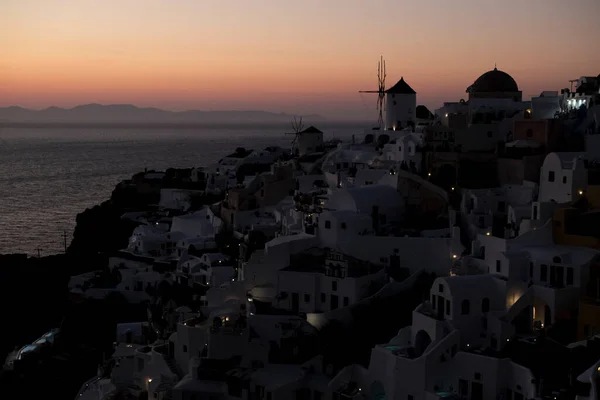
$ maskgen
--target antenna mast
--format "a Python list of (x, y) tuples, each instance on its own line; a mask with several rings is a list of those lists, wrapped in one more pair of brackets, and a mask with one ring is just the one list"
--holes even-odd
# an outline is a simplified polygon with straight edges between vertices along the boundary
[(377, 101), (378, 119), (378, 123), (379, 129), (384, 129), (384, 121), (383, 116), (385, 95), (386, 65), (385, 61), (381, 55), (379, 63), (378, 64), (377, 73), (378, 86), (377, 90), (365, 91), (359, 91), (359, 93), (377, 93), (378, 95)]

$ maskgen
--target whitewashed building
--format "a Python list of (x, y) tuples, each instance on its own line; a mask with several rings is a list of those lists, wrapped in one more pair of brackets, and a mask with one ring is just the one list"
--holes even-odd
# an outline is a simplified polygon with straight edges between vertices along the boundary
[(546, 202), (553, 201), (557, 203), (566, 203), (571, 202), (579, 198), (585, 191), (587, 187), (587, 169), (584, 163), (584, 153), (570, 153), (551, 153), (547, 155), (541, 168), (539, 202)]

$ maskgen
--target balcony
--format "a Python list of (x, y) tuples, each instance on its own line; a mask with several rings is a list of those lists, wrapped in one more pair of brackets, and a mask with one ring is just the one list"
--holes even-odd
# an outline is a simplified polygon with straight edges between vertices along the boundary
[(438, 311), (434, 310), (430, 302), (428, 301), (427, 301), (418, 306), (417, 309), (414, 311), (422, 315), (433, 319), (437, 321), (444, 321), (444, 315)]

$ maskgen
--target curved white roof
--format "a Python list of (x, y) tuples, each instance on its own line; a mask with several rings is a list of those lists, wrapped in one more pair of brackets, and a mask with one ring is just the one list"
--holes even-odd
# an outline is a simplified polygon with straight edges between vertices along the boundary
[(336, 149), (327, 154), (323, 162), (324, 167), (332, 165), (341, 162), (369, 164), (379, 156), (378, 152), (375, 151), (374, 147), (348, 144), (346, 145), (341, 145)]
[(345, 189), (341, 189), (334, 192), (327, 203), (327, 208), (338, 211), (343, 210), (348, 210), (360, 213), (371, 213), (373, 206), (377, 206), (382, 210), (387, 209), (402, 208), (404, 204), (404, 200), (400, 195), (395, 188), (387, 185), (370, 185), (368, 186)]
[[(444, 281), (449, 290), (451, 295), (458, 298), (463, 297), (461, 294), (466, 293), (486, 293), (491, 297), (498, 296), (501, 292), (501, 287), (503, 283), (492, 275), (488, 274), (484, 274), (480, 275), (470, 275), (441, 277), (437, 279)], [(434, 283), (434, 289), (436, 286)]]
[(293, 235), (281, 235), (274, 238), (265, 244), (267, 247), (271, 247), (300, 240), (313, 239), (315, 238), (315, 235), (311, 235), (303, 232)]
[(549, 154), (548, 154), (544, 161), (544, 165), (552, 159), (557, 159), (560, 163), (562, 169), (574, 169), (577, 160), (582, 160), (586, 154), (583, 152), (554, 152)]
[(206, 260), (212, 264), (213, 262), (222, 261), (228, 260), (228, 257), (225, 255), (221, 253), (205, 253), (203, 256)]
[[(570, 246), (550, 245), (552, 246), (530, 246), (522, 248), (513, 254), (525, 253), (528, 254), (531, 259), (541, 261), (552, 263), (554, 257), (561, 257), (562, 264), (573, 265), (585, 265), (600, 255), (600, 251), (594, 249), (582, 247)], [(507, 251), (508, 256), (512, 254)]]

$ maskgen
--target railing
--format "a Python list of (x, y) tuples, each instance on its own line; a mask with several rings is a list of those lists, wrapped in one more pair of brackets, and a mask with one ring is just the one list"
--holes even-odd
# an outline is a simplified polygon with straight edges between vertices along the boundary
[(210, 330), (211, 333), (222, 333), (228, 335), (240, 335), (244, 332), (245, 328), (245, 326), (228, 327), (216, 327), (212, 326)]
[(82, 385), (79, 390), (75, 398), (77, 400), (82, 396), (84, 392), (88, 390), (89, 386), (93, 384), (98, 382), (101, 378), (98, 376), (94, 376), (96, 377), (91, 378)]

